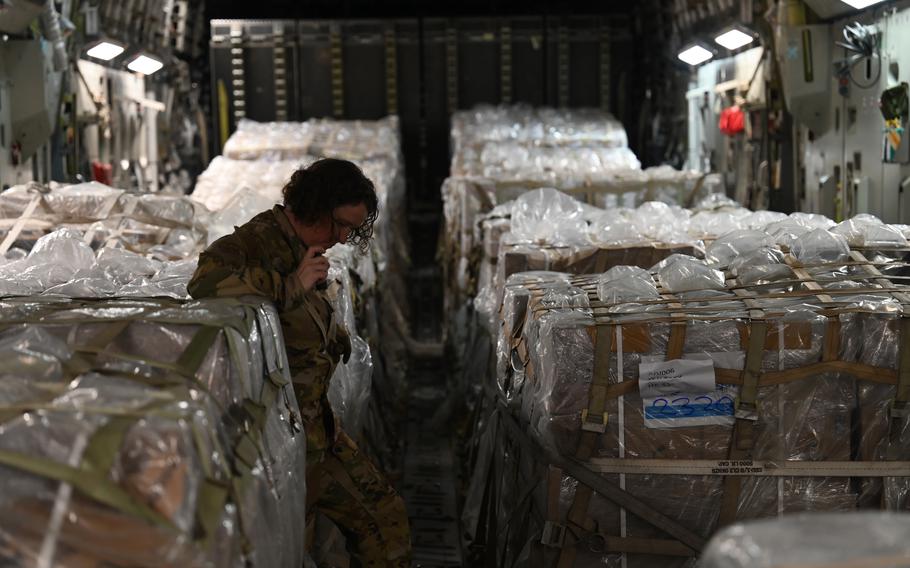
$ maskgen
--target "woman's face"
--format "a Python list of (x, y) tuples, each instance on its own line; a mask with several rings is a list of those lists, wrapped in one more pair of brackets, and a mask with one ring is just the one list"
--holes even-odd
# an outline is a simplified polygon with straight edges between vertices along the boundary
[(328, 249), (337, 244), (342, 244), (346, 243), (352, 232), (363, 224), (368, 216), (368, 211), (364, 202), (352, 205), (343, 205), (336, 207), (330, 215), (313, 224), (304, 224), (295, 220), (293, 224), (298, 235), (307, 247), (317, 246)]

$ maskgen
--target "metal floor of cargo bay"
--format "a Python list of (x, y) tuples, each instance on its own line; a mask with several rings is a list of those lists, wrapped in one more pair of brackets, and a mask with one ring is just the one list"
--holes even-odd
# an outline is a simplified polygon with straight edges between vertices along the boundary
[[(457, 498), (458, 471), (452, 438), (448, 433), (432, 424), (435, 412), (444, 404), (446, 396), (446, 372), (441, 349), (430, 349), (429, 353), (410, 361), (410, 397), (406, 424), (403, 430), (405, 441), (402, 478), (398, 487), (406, 503), (409, 515), (414, 549), (414, 566), (422, 568), (449, 568), (463, 566)], [(412, 307), (412, 331), (415, 339), (425, 345), (437, 345), (440, 340), (440, 322), (437, 316), (441, 290), (438, 269), (433, 267), (414, 270), (411, 280), (414, 303)]]

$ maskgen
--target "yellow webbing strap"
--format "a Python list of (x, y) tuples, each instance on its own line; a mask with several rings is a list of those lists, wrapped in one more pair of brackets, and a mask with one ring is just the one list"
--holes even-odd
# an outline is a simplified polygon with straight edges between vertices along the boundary
[(557, 562), (557, 568), (570, 568), (574, 566), (577, 553), (577, 545), (580, 533), (586, 531), (591, 523), (588, 517), (588, 509), (593, 493), (592, 488), (578, 482), (572, 504), (568, 512), (565, 535)]
[[(747, 422), (751, 424), (757, 421), (757, 410), (756, 406), (759, 382), (761, 375), (761, 368), (768, 325), (764, 320), (751, 323), (751, 328), (749, 342), (744, 369), (742, 373), (742, 383), (738, 399), (736, 416), (738, 420), (737, 425)], [(740, 449), (751, 449), (751, 447), (745, 448)]]
[[(751, 457), (754, 441), (754, 426), (758, 419), (757, 400), (758, 388), (768, 324), (764, 321), (753, 321), (751, 325), (749, 341), (736, 410), (736, 419), (729, 454), (730, 460), (740, 460)], [(725, 476), (724, 481), (724, 490), (718, 525), (723, 526), (735, 521), (742, 484), (742, 478), (738, 476)]]
[(841, 323), (838, 317), (834, 316), (827, 319), (823, 347), (822, 360), (826, 362), (837, 361), (840, 355), (841, 337)]
[(607, 418), (606, 407), (609, 384), (608, 371), (615, 327), (611, 325), (600, 325), (595, 328), (595, 335), (593, 375), (588, 396), (588, 407), (582, 412), (581, 423), (581, 430), (579, 444), (576, 450), (576, 457), (582, 461), (592, 456), (598, 436), (606, 431)]
[(229, 495), (229, 486), (209, 478), (205, 478), (199, 488), (196, 505), (196, 519), (207, 540), (213, 537), (219, 529), (219, 522)]
[(192, 339), (176, 362), (176, 366), (181, 373), (189, 377), (194, 377), (215, 340), (221, 331), (221, 327), (210, 326), (206, 325), (196, 332)]
[(138, 502), (118, 485), (109, 480), (107, 471), (100, 472), (73, 467), (40, 457), (26, 455), (5, 450), (0, 450), (0, 464), (42, 477), (69, 484), (84, 494), (98, 502), (119, 511), (161, 527), (173, 528), (172, 524), (165, 518), (144, 504)]
[[(662, 512), (652, 507), (600, 474), (589, 469), (587, 465), (577, 461), (567, 459), (553, 452), (546, 450), (526, 433), (513, 417), (506, 412), (501, 412), (501, 422), (506, 428), (508, 437), (529, 450), (536, 461), (550, 464), (588, 487), (610, 501), (651, 525), (665, 532), (694, 551), (699, 551), (705, 547), (705, 539), (692, 531), (681, 523), (668, 517)], [(558, 502), (548, 507), (551, 512), (555, 509), (558, 515)]]

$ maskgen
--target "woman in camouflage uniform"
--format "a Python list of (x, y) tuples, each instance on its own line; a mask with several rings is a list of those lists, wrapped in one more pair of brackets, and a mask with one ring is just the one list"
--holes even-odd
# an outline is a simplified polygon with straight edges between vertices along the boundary
[(408, 521), (403, 501), (376, 466), (358, 450), (354, 442), (337, 426), (327, 399), (328, 383), (340, 358), (350, 356), (350, 340), (338, 324), (323, 291), (330, 263), (321, 255), (334, 244), (350, 242), (364, 249), (372, 235), (372, 227), (378, 212), (378, 203), (373, 184), (353, 162), (326, 158), (295, 172), (283, 191), (284, 203), (262, 213), (215, 242), (200, 256), (199, 265), (188, 287), (193, 298), (262, 295), (274, 301), (279, 312), (293, 381), (307, 436), (307, 513), (318, 511), (332, 519), (347, 536), (353, 553), (365, 567), (410, 567), (411, 548)]

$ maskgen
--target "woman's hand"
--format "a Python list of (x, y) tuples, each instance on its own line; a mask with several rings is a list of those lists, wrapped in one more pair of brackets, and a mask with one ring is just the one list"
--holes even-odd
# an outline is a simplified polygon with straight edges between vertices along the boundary
[(318, 285), (320, 282), (324, 282), (328, 278), (329, 262), (323, 255), (326, 249), (318, 246), (308, 248), (303, 259), (297, 269), (296, 275), (304, 290), (308, 292)]

